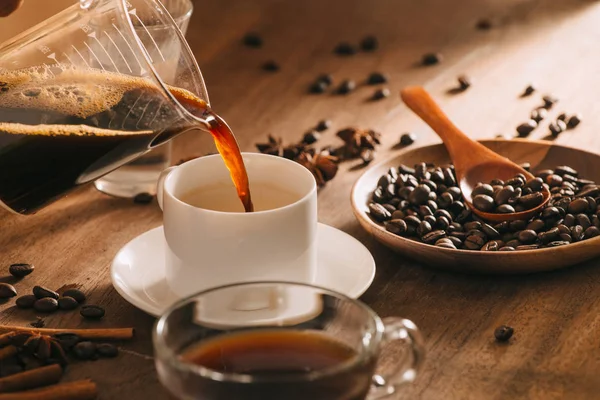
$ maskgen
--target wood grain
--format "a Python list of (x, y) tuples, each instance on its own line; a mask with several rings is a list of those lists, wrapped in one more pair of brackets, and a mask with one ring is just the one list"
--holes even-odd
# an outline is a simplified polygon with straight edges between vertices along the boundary
[[(350, 125), (376, 129), (384, 134), (376, 162), (399, 152), (397, 142), (402, 132), (415, 131), (420, 146), (438, 141), (437, 137), (403, 106), (396, 95), (402, 87), (415, 84), (426, 86), (461, 129), (475, 138), (493, 138), (497, 133), (511, 134), (539, 103), (541, 94), (552, 93), (560, 99), (550, 118), (563, 111), (583, 113), (582, 126), (559, 137), (556, 142), (595, 152), (600, 149), (597, 117), (600, 103), (596, 101), (599, 65), (600, 3), (589, 0), (468, 0), (378, 1), (338, 0), (297, 2), (269, 0), (198, 0), (188, 33), (189, 42), (201, 66), (214, 107), (231, 125), (243, 150), (254, 151), (254, 144), (272, 133), (294, 141), (324, 117), (333, 120), (333, 129), (322, 138), (322, 144), (339, 143), (333, 132)], [(402, 257), (372, 239), (353, 218), (349, 199), (351, 187), (362, 171), (352, 162), (342, 165), (339, 175), (319, 193), (319, 220), (346, 231), (365, 243), (375, 256), (378, 268), (375, 282), (362, 299), (383, 316), (399, 315), (413, 320), (424, 333), (429, 354), (419, 378), (393, 398), (446, 399), (597, 399), (600, 387), (596, 372), (600, 369), (600, 271), (596, 260), (572, 269), (518, 277), (485, 277), (439, 272)], [(88, 186), (29, 218), (0, 214), (0, 252), (3, 271), (12, 262), (34, 262), (36, 273), (15, 284), (20, 293), (28, 293), (35, 284), (57, 288), (69, 284), (80, 285), (89, 295), (89, 303), (105, 306), (108, 314), (101, 322), (83, 321), (77, 313), (57, 313), (45, 318), (48, 327), (136, 327), (137, 339), (124, 345), (120, 359), (81, 363), (67, 371), (68, 380), (91, 378), (98, 383), (100, 399), (152, 399), (169, 398), (158, 382), (154, 370), (150, 333), (154, 319), (128, 305), (110, 286), (108, 267), (114, 255), (128, 240), (162, 223), (157, 204), (144, 206), (104, 196)], [(371, 71), (389, 73), (392, 97), (378, 102), (368, 101), (374, 89), (361, 84), (350, 96), (306, 94), (306, 88), (318, 73), (331, 72), (338, 82), (347, 77), (362, 82)], [(366, 34), (376, 34), (382, 45), (378, 51), (341, 59), (330, 52), (340, 40), (356, 42)], [(193, 132), (175, 140), (175, 158), (214, 150), (209, 135)], [(25, 325), (35, 319), (35, 313), (19, 311), (9, 302), (0, 306), (0, 323)], [(494, 343), (493, 329), (502, 323), (515, 327), (515, 336), (507, 346)], [(262, 50), (241, 47), (240, 37), (249, 30), (260, 32), (266, 40)], [(41, 16), (54, 6), (34, 0), (27, 0), (21, 15)], [(441, 51), (445, 61), (436, 67), (417, 67), (423, 52)], [(459, 74), (469, 74), (474, 85), (462, 94), (448, 94)], [(27, 26), (24, 20), (1, 20), (0, 35), (11, 35)], [(259, 66), (269, 58), (280, 62), (282, 71), (266, 74)], [(495, 26), (487, 32), (473, 28), (481, 17), (489, 17)], [(540, 89), (533, 96), (519, 99), (519, 94), (532, 82)], [(548, 137), (547, 121), (531, 135), (537, 139)]]

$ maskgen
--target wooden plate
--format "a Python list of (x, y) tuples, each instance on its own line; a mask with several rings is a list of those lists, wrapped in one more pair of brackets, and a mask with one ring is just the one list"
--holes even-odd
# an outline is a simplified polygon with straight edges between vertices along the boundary
[[(401, 164), (412, 166), (419, 162), (431, 162), (438, 165), (451, 162), (442, 143), (406, 151), (388, 160), (369, 168), (358, 180), (352, 189), (351, 200), (354, 213), (361, 225), (379, 241), (390, 248), (417, 261), (436, 268), (460, 272), (504, 274), (520, 274), (552, 270), (577, 264), (600, 255), (600, 236), (565, 246), (524, 251), (506, 252), (485, 252), (439, 248), (395, 235), (386, 231), (384, 227), (370, 219), (367, 205), (379, 178), (391, 167), (397, 167)], [(485, 140), (480, 143), (517, 163), (530, 162), (532, 171), (551, 168), (561, 165), (569, 165), (578, 171), (580, 177), (600, 182), (600, 155), (594, 154), (580, 150), (552, 144), (551, 142), (513, 139), (509, 141), (503, 140)]]

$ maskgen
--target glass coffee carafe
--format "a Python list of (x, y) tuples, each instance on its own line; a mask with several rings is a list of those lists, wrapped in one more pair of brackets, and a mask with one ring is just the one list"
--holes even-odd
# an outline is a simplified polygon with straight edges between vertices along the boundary
[[(187, 130), (199, 128), (206, 130), (211, 126), (213, 114), (189, 111), (180, 100), (188, 95), (202, 100), (208, 109), (208, 96), (199, 68), (180, 30), (159, 0), (81, 0), (80, 2), (0, 46), (0, 204), (11, 211), (24, 214), (32, 213), (76, 187), (95, 180)], [(169, 62), (169, 74), (162, 74), (165, 62)], [(155, 25), (162, 25), (163, 30), (150, 29)]]

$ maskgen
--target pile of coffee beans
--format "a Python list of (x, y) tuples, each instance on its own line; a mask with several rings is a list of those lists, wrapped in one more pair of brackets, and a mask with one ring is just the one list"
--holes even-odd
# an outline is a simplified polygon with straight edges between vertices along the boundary
[[(371, 218), (384, 226), (391, 233), (435, 246), (452, 249), (491, 251), (516, 251), (561, 246), (595, 237), (600, 235), (600, 187), (592, 181), (579, 177), (579, 173), (569, 166), (559, 166), (552, 170), (542, 170), (535, 174), (535, 188), (540, 184), (551, 192), (551, 199), (539, 214), (528, 220), (507, 221), (496, 224), (489, 224), (475, 216), (464, 204), (461, 190), (458, 186), (453, 165), (436, 166), (432, 164), (420, 163), (412, 167), (404, 165), (391, 169), (379, 179), (368, 207)], [(521, 198), (530, 194), (524, 194), (525, 182), (515, 183), (512, 189), (506, 189), (506, 193), (521, 187)], [(510, 180), (500, 185), (504, 191)], [(528, 165), (522, 165), (526, 170)]]
[[(478, 183), (472, 192), (472, 202), (474, 207), (481, 211), (491, 213), (512, 213), (524, 211), (537, 207), (544, 201), (543, 188), (544, 190), (544, 181), (538, 177), (527, 182), (525, 175), (521, 173), (506, 181), (496, 179), (488, 183)], [(549, 181), (554, 183), (554, 176)]]

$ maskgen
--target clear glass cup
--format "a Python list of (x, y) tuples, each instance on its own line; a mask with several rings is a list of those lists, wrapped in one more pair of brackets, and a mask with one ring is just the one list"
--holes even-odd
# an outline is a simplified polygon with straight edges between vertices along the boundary
[[(95, 181), (94, 185), (100, 192), (119, 197), (133, 197), (141, 193), (156, 194), (157, 179), (162, 171), (171, 165), (172, 141), (168, 141), (144, 155)], [(145, 35), (145, 28), (161, 48), (165, 48), (162, 53), (163, 58), (158, 58), (154, 65), (157, 71), (166, 82), (172, 81), (177, 74), (178, 62), (180, 55), (180, 48), (176, 46), (169, 47), (164, 44), (171, 39), (166, 33), (170, 27), (160, 24), (145, 24), (143, 28), (139, 26), (135, 29), (137, 35)], [(160, 0), (173, 19), (177, 26), (185, 37), (193, 9), (192, 0)], [(103, 37), (99, 43), (108, 48), (114, 47), (107, 37)], [(91, 63), (96, 62), (92, 58)]]
[[(348, 400), (381, 399), (393, 393), (402, 385), (414, 379), (423, 360), (425, 351), (420, 333), (411, 321), (395, 317), (381, 319), (374, 311), (359, 301), (329, 290), (309, 285), (281, 282), (257, 282), (231, 285), (209, 290), (190, 297), (172, 306), (156, 323), (153, 334), (156, 367), (162, 384), (178, 399), (224, 400)], [(286, 335), (291, 333), (317, 340), (325, 339), (351, 351), (352, 356), (342, 358), (322, 369), (283, 371), (271, 370), (266, 374), (247, 367), (243, 372), (211, 368), (188, 361), (210, 346), (220, 358), (244, 347), (239, 343), (249, 343), (254, 360), (264, 362), (266, 357), (286, 351), (287, 360), (294, 356), (287, 347), (278, 348), (278, 334)], [(394, 345), (401, 345), (401, 352), (394, 351), (395, 362), (377, 366), (383, 348)], [(267, 343), (259, 338), (262, 333), (270, 335)], [(254, 335), (250, 341), (240, 342), (247, 334)], [(314, 342), (305, 342), (307, 353)], [(264, 345), (273, 352), (266, 354)], [(238, 343), (220, 347), (222, 343)], [(217, 363), (226, 363), (219, 358)]]

